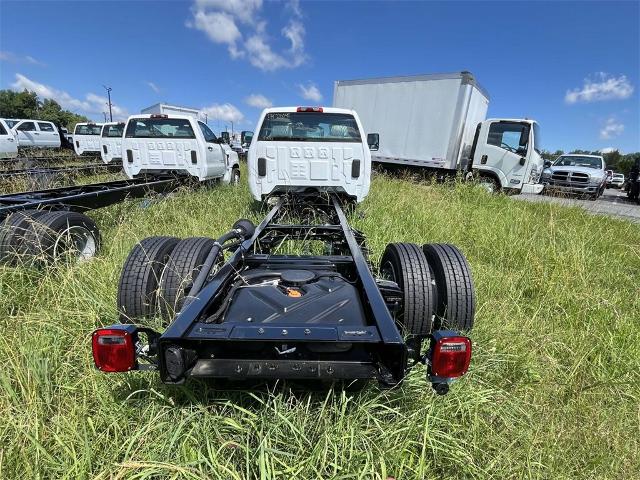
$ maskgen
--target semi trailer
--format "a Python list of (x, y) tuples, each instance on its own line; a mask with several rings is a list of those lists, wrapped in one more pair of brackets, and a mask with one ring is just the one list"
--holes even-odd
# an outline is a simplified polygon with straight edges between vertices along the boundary
[(381, 165), (425, 168), (442, 175), (454, 175), (461, 171), (467, 179), (473, 177), (491, 189), (525, 193), (540, 193), (544, 187), (538, 182), (543, 168), (538, 123), (528, 119), (486, 119), (490, 96), (469, 71), (449, 74), (436, 74), (335, 81), (333, 106), (357, 111), (366, 130), (379, 132), (381, 140), (378, 151), (372, 155), (372, 161)]

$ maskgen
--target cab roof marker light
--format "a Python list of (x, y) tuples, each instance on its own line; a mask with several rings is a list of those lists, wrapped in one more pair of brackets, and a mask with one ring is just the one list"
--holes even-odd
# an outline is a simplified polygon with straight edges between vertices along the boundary
[(299, 106), (301, 107), (297, 107), (297, 112), (310, 112), (323, 113), (323, 107), (305, 107)]

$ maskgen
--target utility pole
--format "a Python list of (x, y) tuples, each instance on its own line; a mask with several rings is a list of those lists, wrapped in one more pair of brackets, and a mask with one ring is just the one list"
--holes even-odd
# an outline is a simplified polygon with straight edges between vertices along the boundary
[(233, 130), (234, 132), (233, 125), (233, 121), (231, 121), (231, 135), (233, 138)]
[(104, 117), (104, 122), (106, 123), (107, 121), (106, 112), (102, 111), (104, 112), (102, 112)]
[[(111, 90), (112, 92), (112, 88), (104, 85), (103, 86), (107, 92), (108, 96), (109, 115), (110, 121), (111, 122), (113, 121), (112, 112), (112, 105), (110, 95)], [(105, 120), (106, 122), (106, 117)]]

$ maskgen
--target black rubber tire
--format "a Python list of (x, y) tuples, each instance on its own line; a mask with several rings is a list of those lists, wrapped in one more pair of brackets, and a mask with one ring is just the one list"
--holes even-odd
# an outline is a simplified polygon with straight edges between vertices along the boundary
[[(26, 254), (37, 261), (47, 263), (76, 248), (76, 244), (70, 242), (83, 238), (87, 241), (85, 258), (92, 258), (99, 250), (101, 241), (98, 227), (92, 219), (81, 213), (65, 211), (53, 211), (37, 217), (25, 234), (24, 239)], [(83, 232), (81, 236), (66, 236), (73, 228)], [(75, 258), (80, 259), (83, 252), (76, 252)]]
[(480, 174), (477, 179), (477, 184), (485, 187), (489, 193), (499, 193), (503, 190), (500, 183), (493, 175), (486, 175)]
[(434, 290), (431, 274), (428, 263), (420, 247), (411, 243), (393, 243), (387, 245), (380, 263), (380, 271), (383, 277), (396, 282), (402, 290), (404, 299), (402, 310), (395, 316), (402, 328), (404, 334), (422, 337), (428, 336), (432, 330), (434, 310)]
[(231, 172), (230, 183), (232, 185), (236, 186), (240, 184), (241, 178), (240, 169), (237, 167), (233, 167)]
[(159, 313), (164, 320), (171, 320), (176, 313), (180, 311), (197, 275), (215, 242), (212, 238), (194, 237), (181, 240), (175, 247), (169, 257), (161, 275), (158, 293), (158, 301)]
[(468, 262), (460, 250), (453, 245), (445, 244), (427, 244), (423, 246), (423, 250), (433, 273), (437, 288), (436, 314), (436, 328), (449, 328), (468, 332), (473, 327), (476, 301), (472, 277)]
[(124, 264), (118, 285), (117, 306), (121, 323), (132, 323), (136, 321), (151, 318), (157, 315), (158, 288), (162, 273), (171, 253), (179, 242), (179, 238), (159, 236), (145, 238), (132, 249)]
[(21, 256), (25, 254), (26, 250), (24, 242), (24, 238), (30, 226), (38, 218), (47, 213), (47, 211), (37, 210), (23, 210), (12, 214), (4, 220), (0, 226), (0, 263), (2, 263), (13, 266), (17, 264)]

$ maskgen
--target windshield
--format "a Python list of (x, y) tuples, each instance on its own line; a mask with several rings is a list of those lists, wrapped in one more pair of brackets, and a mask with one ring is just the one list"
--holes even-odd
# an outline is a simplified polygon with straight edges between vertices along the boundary
[(9, 128), (13, 128), (19, 121), (20, 120), (10, 120), (6, 119), (5, 122), (8, 126)]
[(598, 157), (576, 156), (561, 156), (555, 161), (554, 166), (575, 166), (586, 167), (590, 168), (599, 169), (603, 168), (602, 163), (602, 159)]
[(102, 137), (121, 137), (123, 133), (124, 129), (124, 124), (119, 124), (115, 125), (105, 125), (102, 132)]
[(348, 114), (307, 112), (274, 112), (266, 115), (260, 130), (258, 141), (311, 141), (334, 142), (361, 142), (361, 136), (355, 118)]
[(127, 126), (125, 137), (130, 138), (184, 138), (191, 139), (195, 138), (195, 134), (188, 119), (154, 118), (139, 118), (130, 120)]
[(82, 125), (78, 124), (75, 128), (74, 135), (100, 135), (101, 133), (102, 126), (93, 124), (89, 125)]

